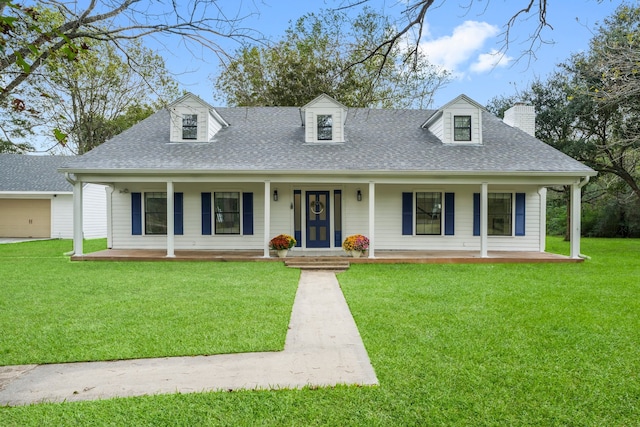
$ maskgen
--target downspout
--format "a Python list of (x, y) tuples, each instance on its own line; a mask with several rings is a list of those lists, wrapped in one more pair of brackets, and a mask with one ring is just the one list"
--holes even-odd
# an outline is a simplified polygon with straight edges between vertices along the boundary
[[(590, 176), (586, 176), (579, 182), (578, 187), (580, 189), (582, 189), (590, 180)], [(592, 258), (590, 256), (579, 253), (581, 254), (577, 255), (581, 258), (589, 260)]]
[(65, 178), (71, 185), (75, 185), (77, 181), (76, 181), (70, 177), (70, 173), (69, 172), (65, 172)]
[[(77, 182), (73, 179), (71, 177), (69, 172), (65, 172), (65, 179), (74, 187)], [(70, 251), (63, 254), (65, 256), (71, 256), (75, 255), (75, 248)]]
[(578, 188), (582, 188), (590, 181), (590, 177), (589, 176), (585, 176), (580, 182), (578, 185)]

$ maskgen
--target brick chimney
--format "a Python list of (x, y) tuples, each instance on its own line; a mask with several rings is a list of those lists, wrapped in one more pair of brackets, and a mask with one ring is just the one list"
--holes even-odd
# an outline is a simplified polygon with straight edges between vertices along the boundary
[(536, 115), (534, 106), (528, 105), (524, 103), (516, 103), (515, 105), (504, 112), (504, 117), (503, 122), (513, 127), (518, 128), (535, 137), (535, 117)]

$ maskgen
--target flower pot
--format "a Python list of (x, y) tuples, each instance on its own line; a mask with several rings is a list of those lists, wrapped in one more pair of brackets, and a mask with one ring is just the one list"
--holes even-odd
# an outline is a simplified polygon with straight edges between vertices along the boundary
[(284, 249), (280, 250), (277, 250), (277, 253), (279, 258), (283, 258), (287, 256), (288, 250), (289, 249)]
[(355, 258), (359, 258), (362, 254), (362, 252), (361, 251), (353, 250), (351, 251), (350, 252), (351, 256)]

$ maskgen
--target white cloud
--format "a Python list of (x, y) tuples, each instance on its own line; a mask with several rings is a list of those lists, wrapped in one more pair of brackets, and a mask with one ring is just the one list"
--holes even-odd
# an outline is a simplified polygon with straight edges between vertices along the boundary
[(422, 50), (427, 55), (430, 62), (443, 67), (453, 72), (458, 72), (460, 67), (471, 60), (482, 47), (486, 40), (493, 37), (499, 33), (499, 28), (486, 22), (470, 21), (466, 21), (454, 29), (452, 35), (446, 36), (433, 40), (421, 43)]
[(505, 54), (496, 50), (497, 49), (493, 49), (488, 53), (484, 53), (479, 55), (474, 63), (470, 67), (470, 71), (477, 73), (481, 73), (486, 72), (498, 67), (505, 67), (514, 59)]

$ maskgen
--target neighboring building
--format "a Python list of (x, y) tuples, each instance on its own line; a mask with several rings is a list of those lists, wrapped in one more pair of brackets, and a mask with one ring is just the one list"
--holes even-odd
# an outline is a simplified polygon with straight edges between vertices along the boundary
[[(61, 156), (40, 156), (13, 154), (0, 154), (0, 237), (33, 238), (73, 238), (73, 186), (56, 170), (70, 158)], [(106, 237), (107, 233), (106, 195), (105, 186), (86, 183), (83, 190), (84, 238)]]
[[(269, 239), (282, 232), (294, 235), (299, 242), (294, 251), (337, 251), (346, 235), (361, 233), (371, 238), (369, 257), (375, 257), (375, 250), (471, 250), (486, 256), (488, 250), (545, 251), (546, 186), (566, 185), (573, 186), (572, 257), (579, 257), (580, 188), (596, 172), (532, 136), (536, 118), (532, 107), (518, 105), (506, 115), (514, 125), (524, 126), (529, 133), (505, 123), (463, 94), (438, 110), (396, 110), (348, 108), (324, 94), (303, 107), (259, 107), (215, 108), (190, 93), (85, 155), (69, 159), (59, 170), (73, 175), (76, 194), (81, 196), (83, 183), (104, 183), (113, 189), (108, 193), (109, 219), (108, 246), (117, 249), (165, 249), (170, 258), (176, 249), (232, 250), (261, 249), (267, 257)], [(75, 254), (82, 255), (82, 240), (76, 235)]]

